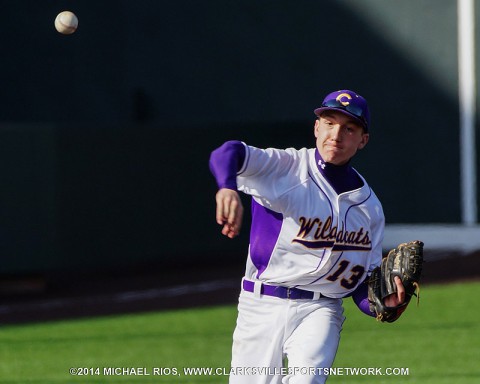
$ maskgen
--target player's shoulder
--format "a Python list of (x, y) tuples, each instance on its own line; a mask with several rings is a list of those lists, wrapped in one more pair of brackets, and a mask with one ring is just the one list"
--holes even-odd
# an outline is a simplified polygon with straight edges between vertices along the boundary
[(284, 150), (290, 156), (297, 167), (308, 169), (310, 161), (311, 161), (312, 157), (314, 157), (314, 151), (307, 148), (299, 148), (301, 149), (293, 148), (288, 148)]
[(300, 148), (300, 149), (292, 147), (290, 147), (283, 150), (283, 152), (287, 154), (293, 159), (297, 161), (304, 160), (308, 159), (308, 149), (306, 148)]
[(379, 220), (384, 220), (384, 213), (382, 204), (380, 200), (371, 187), (367, 185), (369, 189), (370, 195), (368, 201), (368, 205), (372, 218), (375, 217)]
[(308, 156), (308, 151), (310, 150), (306, 148), (302, 148), (298, 149), (293, 147), (290, 147), (283, 150), (293, 156), (300, 156), (298, 157)]
[(302, 148), (298, 149), (293, 147), (283, 149), (269, 148), (266, 149), (266, 152), (272, 155), (277, 155), (281, 159), (290, 159), (287, 161), (292, 161), (293, 163), (297, 163), (308, 162), (309, 157), (310, 157), (308, 148)]
[(361, 189), (365, 194), (367, 198), (368, 202), (369, 205), (374, 206), (378, 206), (380, 207), (380, 211), (382, 211), (382, 205), (380, 200), (374, 191), (372, 187), (367, 181), (363, 175), (359, 173), (356, 169), (352, 167), (352, 168), (357, 174), (359, 176), (363, 183), (363, 187)]

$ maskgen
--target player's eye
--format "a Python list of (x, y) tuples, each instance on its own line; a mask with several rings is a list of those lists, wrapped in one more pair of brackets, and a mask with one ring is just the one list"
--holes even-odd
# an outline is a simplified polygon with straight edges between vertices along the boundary
[(356, 130), (355, 127), (348, 126), (345, 128), (345, 132), (350, 135), (355, 133)]

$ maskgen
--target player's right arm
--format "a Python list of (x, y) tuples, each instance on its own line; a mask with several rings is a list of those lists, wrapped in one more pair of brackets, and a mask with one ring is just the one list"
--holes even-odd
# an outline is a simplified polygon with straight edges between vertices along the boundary
[(240, 141), (228, 141), (213, 151), (210, 157), (210, 169), (216, 180), (219, 190), (216, 197), (217, 206), (216, 217), (218, 223), (223, 226), (222, 233), (231, 238), (236, 236), (239, 232), (243, 213), (243, 209), (237, 189), (257, 199), (261, 199), (261, 204), (275, 210), (271, 205), (286, 189), (291, 188), (291, 179), (298, 169), (292, 172), (292, 167), (295, 163), (294, 159), (297, 155), (295, 150), (262, 149), (247, 145)]
[(236, 237), (240, 232), (243, 216), (243, 206), (239, 195), (237, 191), (237, 184), (236, 177), (245, 160), (246, 152), (245, 145), (239, 141), (228, 141), (220, 147), (213, 151), (210, 157), (210, 169), (216, 180), (219, 189), (216, 195), (216, 220), (219, 225), (222, 225), (222, 234), (230, 238)]

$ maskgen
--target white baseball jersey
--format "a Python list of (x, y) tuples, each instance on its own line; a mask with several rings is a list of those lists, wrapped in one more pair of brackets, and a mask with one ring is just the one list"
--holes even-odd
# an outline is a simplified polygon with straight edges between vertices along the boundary
[(315, 156), (316, 149), (261, 149), (244, 144), (247, 150), (244, 163), (237, 175), (238, 190), (252, 196), (252, 223), (249, 252), (245, 277), (250, 280), (259, 280), (265, 283), (299, 288), (319, 293), (332, 298), (341, 298), (349, 295), (381, 261), (384, 219), (381, 203), (361, 175), (357, 174), (363, 183), (362, 187), (338, 195), (332, 186), (320, 172), (319, 167), (324, 166)]

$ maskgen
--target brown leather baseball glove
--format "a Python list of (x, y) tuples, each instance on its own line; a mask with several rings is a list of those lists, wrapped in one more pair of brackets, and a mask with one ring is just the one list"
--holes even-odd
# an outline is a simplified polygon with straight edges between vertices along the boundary
[[(368, 297), (370, 304), (370, 310), (376, 314), (377, 320), (384, 322), (395, 322), (405, 310), (412, 296), (417, 296), (417, 304), (419, 299), (419, 281), (421, 276), (423, 260), (423, 242), (416, 240), (407, 243), (403, 243), (390, 251), (387, 256), (382, 259), (381, 266), (374, 269), (368, 281)], [(405, 302), (395, 307), (389, 307), (385, 305), (384, 300), (389, 295), (397, 292), (397, 288), (394, 280), (396, 275), (400, 278), (405, 289)]]

